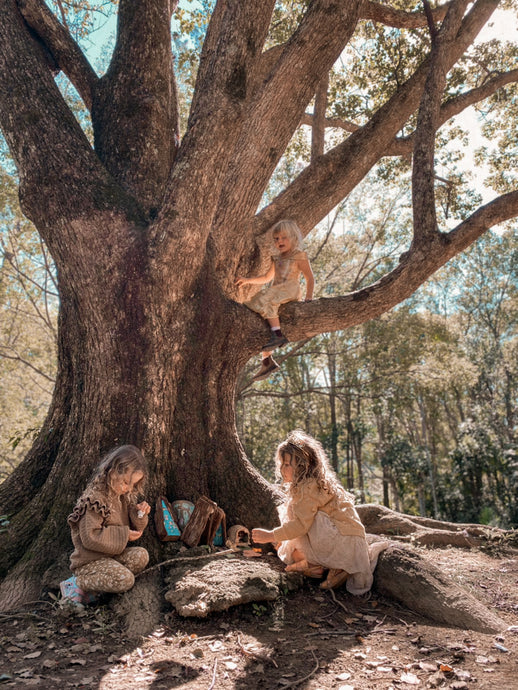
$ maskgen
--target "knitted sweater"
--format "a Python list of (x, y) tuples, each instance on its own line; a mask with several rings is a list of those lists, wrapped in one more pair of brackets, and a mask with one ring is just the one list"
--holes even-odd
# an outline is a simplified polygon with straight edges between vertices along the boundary
[(287, 507), (288, 521), (273, 530), (274, 541), (283, 541), (300, 537), (308, 532), (318, 511), (326, 513), (337, 528), (341, 535), (365, 537), (365, 530), (352, 501), (347, 493), (336, 494), (319, 489), (315, 479), (309, 479), (301, 484), (294, 495), (288, 500)]
[(137, 516), (138, 510), (135, 505), (130, 503), (128, 497), (124, 495), (109, 500), (105, 495), (98, 492), (90, 495), (81, 497), (67, 521), (71, 529), (72, 539), (75, 549), (71, 556), (70, 562), (72, 571), (90, 562), (103, 558), (117, 556), (121, 554), (127, 546), (130, 529), (141, 531), (148, 525), (148, 515), (141, 518)]

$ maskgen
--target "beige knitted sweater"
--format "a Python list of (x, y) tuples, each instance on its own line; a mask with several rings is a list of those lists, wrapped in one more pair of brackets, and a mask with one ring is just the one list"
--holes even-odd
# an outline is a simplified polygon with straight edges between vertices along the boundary
[(138, 510), (135, 505), (131, 503), (126, 495), (110, 498), (99, 492), (80, 498), (73, 511), (67, 520), (71, 530), (72, 539), (75, 549), (71, 556), (70, 562), (72, 571), (90, 562), (103, 558), (117, 556), (121, 554), (127, 546), (130, 529), (141, 531), (148, 525), (148, 515), (141, 518), (137, 516)]
[(365, 537), (365, 530), (352, 501), (352, 496), (346, 492), (336, 494), (320, 489), (314, 479), (309, 479), (299, 486), (295, 495), (289, 498), (287, 504), (287, 513), (288, 521), (273, 530), (274, 540), (279, 541), (289, 540), (306, 534), (314, 521), (317, 511), (322, 511), (327, 514), (337, 528), (341, 535)]

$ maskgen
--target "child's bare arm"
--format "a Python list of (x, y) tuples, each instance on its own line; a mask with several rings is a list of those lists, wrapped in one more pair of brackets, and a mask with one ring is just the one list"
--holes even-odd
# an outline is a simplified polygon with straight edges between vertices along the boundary
[(252, 530), (252, 539), (254, 543), (262, 543), (260, 544), (268, 543), (274, 540), (273, 531), (258, 528)]
[(272, 263), (267, 273), (261, 276), (249, 278), (240, 277), (236, 279), (235, 284), (240, 286), (248, 284), (252, 284), (261, 285), (271, 281), (274, 276), (274, 264)]
[(298, 260), (298, 266), (303, 275), (305, 279), (306, 285), (306, 294), (305, 301), (311, 301), (313, 297), (314, 285), (314, 277), (312, 269), (310, 263), (308, 259)]

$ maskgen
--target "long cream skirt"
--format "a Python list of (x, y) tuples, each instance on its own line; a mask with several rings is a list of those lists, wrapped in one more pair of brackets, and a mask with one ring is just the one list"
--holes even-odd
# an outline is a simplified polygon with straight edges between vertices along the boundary
[(373, 580), (373, 573), (376, 566), (379, 554), (388, 546), (388, 542), (379, 541), (369, 545), (364, 537), (341, 535), (337, 528), (326, 513), (318, 511), (308, 533), (300, 537), (282, 542), (277, 551), (279, 558), (288, 565), (294, 562), (293, 551), (298, 549), (309, 563), (321, 565), (326, 568), (333, 568), (345, 570), (349, 575), (346, 584), (347, 590), (354, 595), (361, 595), (370, 590)]

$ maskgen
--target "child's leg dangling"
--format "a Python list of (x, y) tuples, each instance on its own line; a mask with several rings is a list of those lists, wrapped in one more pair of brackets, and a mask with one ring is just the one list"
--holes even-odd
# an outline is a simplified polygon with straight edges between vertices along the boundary
[(253, 377), (252, 381), (258, 381), (266, 378), (275, 371), (280, 368), (276, 361), (272, 358), (270, 353), (263, 352), (262, 356), (262, 360), (261, 365), (259, 369)]

